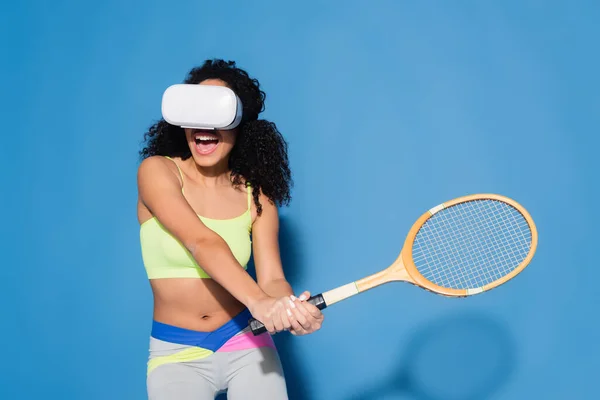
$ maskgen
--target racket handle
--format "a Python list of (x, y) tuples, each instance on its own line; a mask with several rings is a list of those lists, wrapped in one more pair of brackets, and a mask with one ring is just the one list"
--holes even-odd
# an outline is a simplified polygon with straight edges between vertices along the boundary
[[(259, 321), (254, 318), (249, 318), (249, 325), (251, 328), (253, 334), (256, 335), (263, 333), (267, 331), (266, 327)], [(321, 293), (311, 297), (307, 301), (307, 302), (316, 306), (320, 311), (327, 307), (327, 305)]]

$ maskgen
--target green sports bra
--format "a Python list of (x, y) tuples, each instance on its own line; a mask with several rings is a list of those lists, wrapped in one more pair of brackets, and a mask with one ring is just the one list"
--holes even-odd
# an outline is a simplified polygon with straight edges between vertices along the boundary
[[(159, 223), (155, 216), (140, 225), (140, 240), (143, 263), (149, 279), (172, 278), (211, 278), (198, 264), (186, 248)], [(248, 184), (247, 188), (248, 198), (248, 206), (246, 211), (238, 217), (227, 219), (213, 219), (197, 215), (204, 224), (222, 237), (229, 246), (236, 260), (246, 269), (251, 255), (251, 240), (250, 236), (252, 224), (251, 213), (251, 188)], [(183, 174), (176, 163), (180, 175), (183, 183)]]

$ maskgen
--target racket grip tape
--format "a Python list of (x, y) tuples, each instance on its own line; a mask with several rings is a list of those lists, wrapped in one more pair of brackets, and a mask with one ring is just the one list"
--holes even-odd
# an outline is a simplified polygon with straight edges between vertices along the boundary
[[(254, 335), (258, 335), (268, 331), (267, 330), (266, 327), (259, 321), (254, 318), (249, 318), (249, 325)], [(315, 306), (320, 310), (322, 310), (327, 307), (327, 305), (321, 293), (316, 295), (311, 297), (306, 301), (311, 304)]]

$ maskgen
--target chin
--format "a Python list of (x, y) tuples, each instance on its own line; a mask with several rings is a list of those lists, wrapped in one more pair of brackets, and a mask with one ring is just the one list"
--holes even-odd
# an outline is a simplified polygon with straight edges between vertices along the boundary
[(223, 162), (223, 158), (221, 157), (214, 157), (200, 156), (196, 154), (193, 154), (193, 158), (195, 162), (198, 166), (207, 168), (214, 167)]

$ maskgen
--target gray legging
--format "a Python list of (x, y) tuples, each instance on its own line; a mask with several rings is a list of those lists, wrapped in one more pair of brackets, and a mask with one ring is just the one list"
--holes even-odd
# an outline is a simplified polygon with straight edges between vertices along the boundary
[[(153, 368), (148, 374), (147, 379), (148, 400), (203, 400), (214, 399), (218, 394), (226, 392), (229, 400), (257, 399), (268, 400), (284, 400), (288, 399), (284, 375), (277, 351), (270, 347), (261, 347), (225, 352), (216, 352), (197, 360), (166, 363)], [(171, 343), (150, 337), (150, 361), (157, 357), (171, 356), (191, 348), (192, 346)]]

